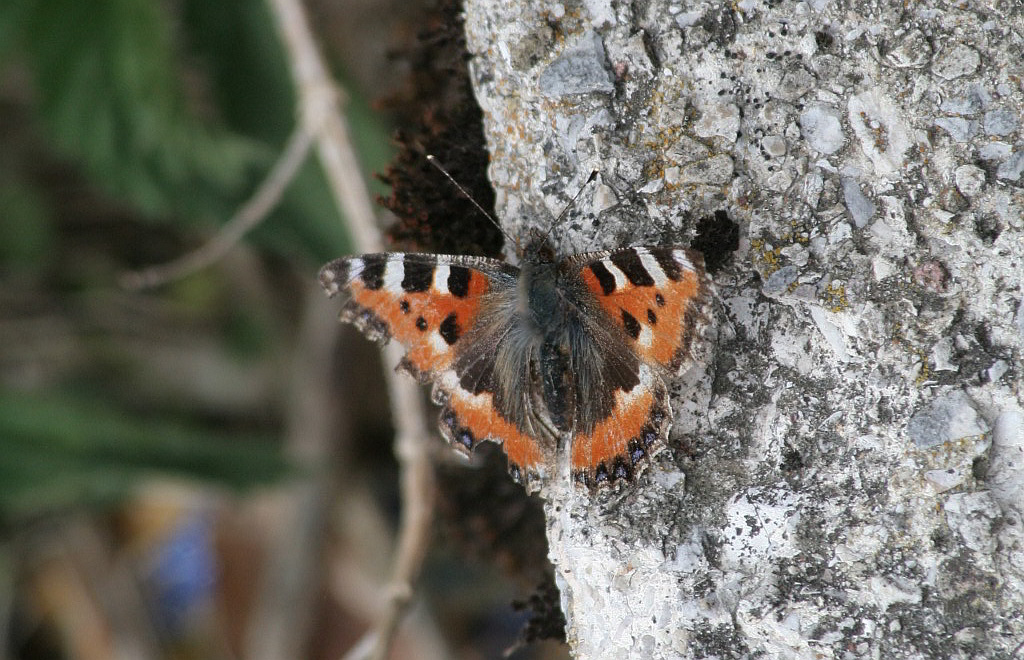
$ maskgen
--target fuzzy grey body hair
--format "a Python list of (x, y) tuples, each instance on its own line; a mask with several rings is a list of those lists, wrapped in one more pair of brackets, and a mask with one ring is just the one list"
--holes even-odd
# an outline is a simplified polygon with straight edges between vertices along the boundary
[(580, 264), (556, 259), (550, 244), (543, 236), (533, 236), (525, 248), (519, 278), (503, 278), (492, 282), (492, 289), (484, 296), (479, 317), (468, 333), (466, 345), (478, 348), (462, 355), (454, 366), (463, 387), (472, 392), (493, 391), (495, 406), (506, 420), (519, 420), (520, 431), (548, 441), (550, 450), (560, 437), (573, 433), (589, 434), (613, 407), (616, 388), (628, 391), (638, 383), (639, 359), (630, 351), (622, 329), (607, 320), (595, 298), (576, 273)]

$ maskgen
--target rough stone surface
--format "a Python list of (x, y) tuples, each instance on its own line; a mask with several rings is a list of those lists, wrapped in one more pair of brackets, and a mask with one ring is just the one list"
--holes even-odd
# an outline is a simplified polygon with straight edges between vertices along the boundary
[(842, 178), (841, 183), (845, 204), (857, 228), (863, 228), (874, 214), (876, 210), (874, 203), (865, 195), (856, 181), (852, 178)]
[(973, 165), (963, 165), (956, 168), (954, 174), (955, 184), (962, 194), (968, 197), (973, 197), (979, 194), (983, 189), (985, 182), (985, 171), (978, 167)]
[(546, 95), (558, 97), (573, 94), (600, 92), (608, 93), (613, 91), (612, 79), (605, 68), (605, 55), (600, 38), (594, 32), (587, 32), (574, 44), (566, 49), (540, 73), (538, 80), (539, 90)]
[(965, 393), (961, 391), (954, 391), (937, 398), (912, 416), (906, 428), (907, 437), (919, 448), (924, 449), (951, 442), (958, 442), (969, 437), (982, 435), (989, 430)]
[(1012, 134), (1018, 127), (1021, 108), (999, 108), (986, 113), (984, 117), (984, 129), (986, 134), (994, 136), (1007, 136)]
[(827, 155), (834, 153), (843, 147), (845, 140), (840, 119), (837, 112), (824, 106), (813, 106), (800, 115), (800, 125), (807, 144), (813, 149)]
[(967, 142), (976, 136), (979, 130), (979, 121), (950, 116), (952, 117), (940, 117), (936, 119), (935, 125), (946, 131), (955, 142)]
[(942, 79), (950, 80), (974, 73), (980, 64), (980, 57), (977, 51), (969, 46), (962, 44), (957, 44), (950, 47), (939, 56), (933, 67), (933, 73)]
[(579, 658), (1011, 658), (1024, 640), (1024, 282), (1024, 145), (1019, 112), (1024, 105), (1024, 22), (1020, 3), (835, 3), (828, 0), (688, 4), (602, 0), (563, 4), (468, 0), (466, 25), (476, 91), (485, 113), (499, 217), (513, 235), (550, 224), (594, 169), (601, 173), (553, 235), (564, 253), (695, 238), (699, 219), (724, 210), (740, 227), (740, 248), (715, 276), (718, 296), (717, 338), (705, 361), (673, 382), (675, 422), (670, 446), (634, 484), (590, 493), (559, 481), (546, 491), (551, 559), (556, 566), (573, 652)]
[(1010, 155), (998, 168), (996, 172), (997, 177), (1008, 181), (1019, 182), (1021, 177), (1022, 172), (1024, 172), (1024, 147)]

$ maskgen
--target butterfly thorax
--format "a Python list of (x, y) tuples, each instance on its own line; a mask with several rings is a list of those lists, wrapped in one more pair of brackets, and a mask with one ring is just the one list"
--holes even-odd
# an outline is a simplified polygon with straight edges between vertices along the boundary
[(519, 282), (519, 311), (525, 322), (540, 336), (549, 335), (564, 324), (564, 301), (560, 299), (558, 265), (552, 246), (545, 238), (536, 238), (527, 244), (520, 264), (521, 270)]
[(542, 235), (534, 234), (526, 245), (521, 260), (518, 296), (520, 316), (532, 335), (534, 348), (530, 367), (534, 382), (550, 421), (557, 430), (564, 433), (573, 429), (575, 417), (575, 393), (578, 388), (573, 379), (571, 361), (574, 335), (583, 327), (579, 314), (578, 293), (574, 290), (571, 279), (564, 272), (564, 265), (556, 256), (550, 241)]

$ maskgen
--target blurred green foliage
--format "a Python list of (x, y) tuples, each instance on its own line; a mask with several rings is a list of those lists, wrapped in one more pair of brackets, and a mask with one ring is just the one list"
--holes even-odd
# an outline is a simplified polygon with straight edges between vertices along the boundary
[[(162, 334), (143, 324), (127, 330), (80, 315), (80, 302), (117, 294), (116, 274), (190, 248), (218, 229), (258, 187), (295, 125), (295, 93), (267, 5), (259, 0), (156, 2), (149, 0), (1, 0), (0, 11), (0, 113), (22, 123), (0, 131), (9, 148), (0, 149), (0, 330), (43, 319), (83, 341), (73, 364), (60, 364), (59, 351), (32, 366), (47, 378), (24, 378), (25, 344), (0, 345), (0, 522), (26, 519), (86, 502), (105, 502), (125, 494), (139, 477), (160, 470), (243, 488), (288, 473), (274, 436), (280, 429), (280, 419), (236, 420), (228, 410), (217, 416), (171, 397), (157, 405), (133, 399), (132, 387), (110, 388), (112, 356), (125, 354), (119, 343), (129, 336), (160, 346), (175, 331), (202, 332), (195, 344), (220, 346), (224, 362), (280, 370), (299, 311), (293, 303), (242, 296), (225, 312), (224, 296), (233, 295), (238, 279), (204, 273), (121, 305), (159, 308), (177, 320)], [(269, 265), (261, 273), (272, 294), (312, 279), (316, 266), (348, 250), (343, 224), (314, 157), (291, 185), (280, 205), (247, 239)], [(390, 156), (386, 129), (351, 88), (346, 112), (368, 173), (383, 169)], [(67, 202), (68, 179), (76, 186), (83, 181), (104, 204), (84, 211)], [(121, 358), (125, 383), (139, 382), (153, 366), (134, 358)], [(69, 163), (72, 173), (40, 174), (41, 163)], [(257, 429), (243, 434), (223, 430), (237, 427)]]
[(288, 472), (269, 434), (215, 433), (188, 422), (142, 416), (115, 407), (108, 401), (65, 395), (38, 395), (0, 391), (0, 437), (4, 438), (0, 464), (0, 525), (30, 520), (35, 516), (73, 504), (90, 505), (117, 502), (141, 478), (158, 475), (214, 480), (232, 487), (243, 487), (280, 478)]
[(0, 181), (0, 230), (0, 236), (5, 237), (0, 243), (0, 263), (4, 263), (18, 270), (29, 270), (39, 265), (54, 242), (52, 219), (44, 199), (37, 190), (30, 186), (16, 185), (10, 182)]
[(24, 56), (37, 96), (39, 114), (53, 143), (80, 163), (89, 177), (113, 195), (126, 198), (147, 213), (157, 215), (179, 212), (185, 215), (200, 214), (228, 191), (240, 190), (247, 180), (246, 172), (271, 153), (257, 141), (190, 114), (172, 43), (171, 22), (161, 3), (124, 0), (86, 3), (63, 0), (8, 0), (0, 11), (0, 33)]
[[(80, 165), (88, 177), (105, 191), (134, 205), (147, 217), (202, 224), (222, 222), (250, 195), (271, 164), (295, 123), (295, 99), (283, 54), (265, 4), (256, 0), (186, 1), (179, 6), (180, 15), (169, 15), (169, 4), (142, 0), (109, 0), (83, 3), (72, 0), (6, 0), (0, 4), (0, 67), (16, 58), (28, 70), (36, 97), (36, 111), (52, 144)], [(255, 240), (269, 242), (275, 249), (324, 261), (344, 251), (346, 243), (332, 200), (316, 166), (309, 162), (271, 218), (255, 234)], [(346, 109), (369, 172), (383, 168), (390, 156), (386, 132), (357, 94)]]

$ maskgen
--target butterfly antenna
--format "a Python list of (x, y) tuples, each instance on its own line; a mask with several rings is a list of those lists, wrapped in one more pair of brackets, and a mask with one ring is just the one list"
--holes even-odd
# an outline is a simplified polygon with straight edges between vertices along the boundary
[(587, 180), (582, 184), (577, 192), (558, 216), (553, 221), (551, 225), (551, 230), (553, 230), (558, 224), (576, 204), (576, 203), (583, 192), (589, 184), (596, 180), (598, 174), (598, 170), (593, 170)]
[(455, 179), (437, 160), (433, 154), (426, 154), (427, 161), (445, 176), (506, 238), (518, 247), (518, 242), (515, 238), (508, 234), (490, 212), (489, 212), (461, 185)]

